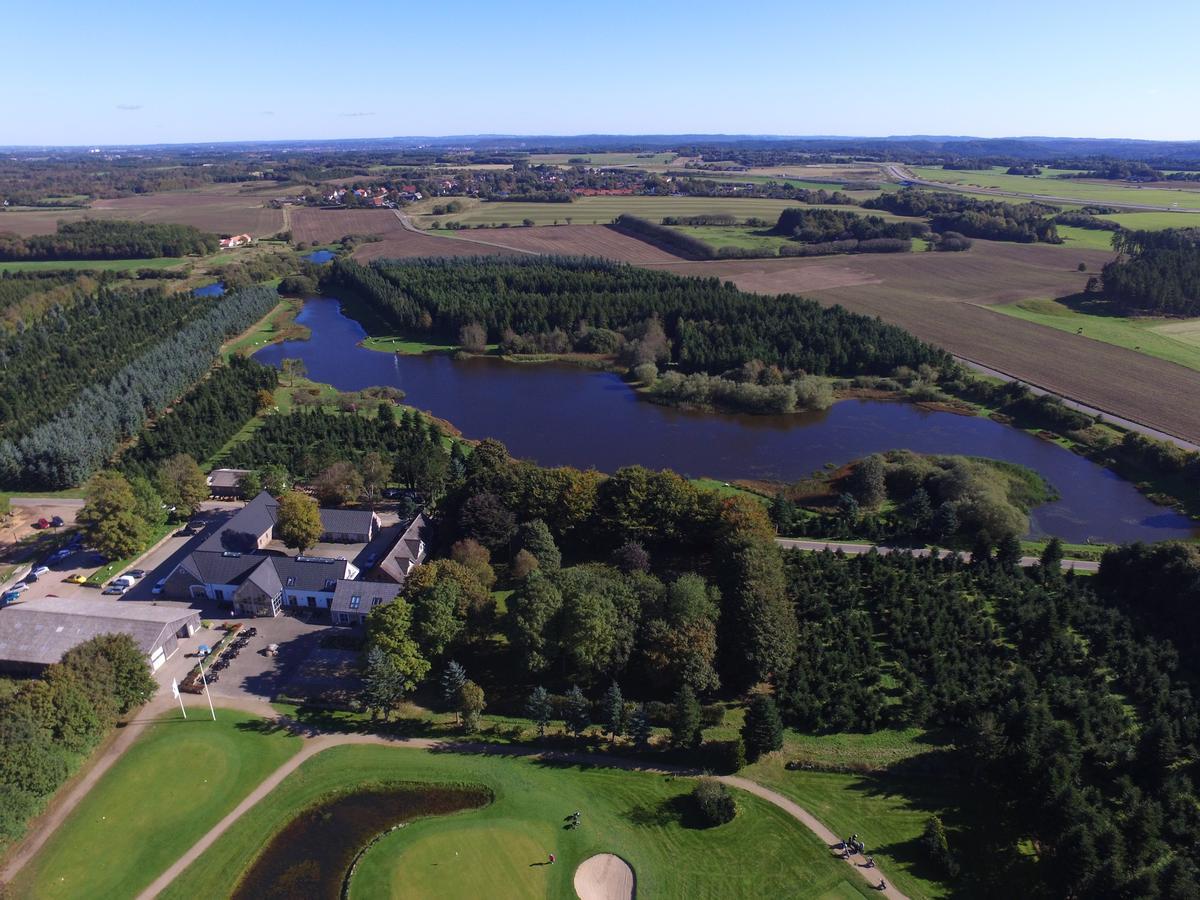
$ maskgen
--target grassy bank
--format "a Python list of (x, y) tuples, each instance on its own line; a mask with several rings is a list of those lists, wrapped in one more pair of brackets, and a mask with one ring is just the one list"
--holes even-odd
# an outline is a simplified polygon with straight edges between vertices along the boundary
[(239, 712), (218, 709), (215, 723), (197, 710), (186, 722), (176, 710), (150, 726), (101, 779), (8, 888), (7, 897), (44, 900), (85, 897), (132, 898), (181, 855), (257, 784), (300, 748), (300, 739), (262, 727), (265, 720)]
[[(740, 815), (733, 822), (713, 830), (694, 827), (686, 798), (692, 786), (690, 780), (526, 759), (461, 755), (376, 746), (335, 747), (314, 757), (238, 821), (164, 893), (163, 897), (226, 896), (264, 842), (303, 808), (332, 793), (388, 781), (479, 784), (493, 791), (495, 802), (481, 810), (420, 821), (388, 834), (364, 855), (351, 886), (351, 897), (412, 896), (467, 898), (496, 894), (498, 884), (512, 885), (514, 896), (572, 896), (571, 880), (576, 865), (595, 853), (612, 852), (627, 860), (636, 871), (639, 894), (658, 898), (779, 897), (803, 887), (805, 897), (870, 896), (867, 885), (831, 855), (820, 841), (781, 810), (739, 792)], [(574, 810), (583, 811), (583, 826), (566, 830), (562, 820)], [(550, 852), (559, 858), (554, 866), (542, 866)]]

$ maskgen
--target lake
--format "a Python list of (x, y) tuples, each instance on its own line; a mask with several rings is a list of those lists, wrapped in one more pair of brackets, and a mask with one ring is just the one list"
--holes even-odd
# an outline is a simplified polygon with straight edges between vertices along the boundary
[(211, 284), (197, 288), (193, 290), (193, 295), (197, 297), (218, 297), (224, 294), (224, 284), (221, 282), (216, 282)]
[(308, 254), (302, 257), (306, 261), (313, 263), (321, 264), (331, 261), (335, 255), (331, 250), (321, 249)]
[(678, 410), (640, 400), (618, 375), (562, 364), (519, 364), (488, 357), (457, 360), (446, 354), (404, 355), (367, 350), (358, 344), (367, 335), (359, 323), (343, 314), (336, 299), (309, 299), (296, 320), (311, 329), (311, 339), (271, 345), (254, 354), (259, 361), (278, 366), (284, 357), (301, 357), (311, 378), (348, 391), (382, 384), (404, 389), (407, 403), (450, 421), (469, 438), (497, 438), (515, 455), (548, 466), (566, 465), (611, 472), (624, 465), (670, 468), (690, 477), (707, 476), (727, 481), (742, 478), (795, 481), (825, 467), (891, 449), (988, 457), (1021, 464), (1041, 473), (1061, 497), (1032, 511), (1030, 528), (1035, 535), (1055, 534), (1068, 541), (1131, 542), (1193, 537), (1198, 531), (1187, 517), (1148, 501), (1133, 485), (1104, 468), (1061, 447), (990, 419), (927, 411), (906, 402), (843, 400), (824, 412), (778, 416), (731, 415)]

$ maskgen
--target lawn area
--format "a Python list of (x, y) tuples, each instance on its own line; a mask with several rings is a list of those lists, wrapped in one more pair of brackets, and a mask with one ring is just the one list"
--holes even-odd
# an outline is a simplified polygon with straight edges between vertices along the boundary
[(732, 247), (745, 250), (751, 250), (774, 256), (778, 254), (779, 248), (790, 243), (785, 236), (767, 234), (769, 229), (728, 226), (673, 226), (679, 231), (696, 238), (718, 250), (725, 247)]
[(147, 259), (91, 260), (49, 260), (0, 262), (0, 272), (81, 270), (104, 271), (135, 271), (139, 269), (165, 269), (175, 267), (188, 261), (184, 258), (173, 258), (166, 257)]
[(1155, 318), (1137, 318), (1090, 314), (1072, 309), (1060, 300), (1029, 300), (985, 308), (1059, 330), (1080, 334), (1091, 339), (1133, 350), (1200, 371), (1200, 319), (1175, 320)]
[[(481, 784), (493, 790), (495, 802), (481, 810), (422, 820), (386, 835), (363, 856), (350, 890), (351, 897), (436, 897), (440, 898), (569, 897), (574, 869), (595, 852), (614, 852), (630, 862), (637, 875), (639, 895), (656, 898), (852, 897), (872, 895), (866, 884), (830, 854), (817, 838), (777, 808), (738, 792), (740, 812), (735, 821), (715, 829), (699, 829), (680, 819), (691, 780), (494, 756), (468, 756), (375, 746), (343, 746), (328, 750), (311, 759), (238, 822), (163, 893), (163, 898), (226, 897), (264, 843), (299, 811), (328, 795), (366, 785), (400, 781)], [(583, 827), (566, 830), (562, 819), (575, 809), (583, 812)], [(552, 851), (559, 859), (555, 866), (538, 866)]]
[(601, 196), (597, 197), (581, 197), (569, 203), (485, 202), (457, 213), (441, 216), (424, 215), (417, 217), (420, 227), (427, 228), (433, 221), (456, 221), (466, 224), (501, 224), (520, 225), (526, 217), (538, 225), (564, 224), (569, 217), (573, 224), (608, 224), (623, 212), (657, 221), (666, 216), (684, 216), (706, 214), (730, 214), (740, 218), (756, 217), (775, 221), (783, 209), (796, 205), (794, 201), (729, 197), (709, 198), (697, 197)]
[(775, 755), (748, 768), (742, 774), (772, 788), (796, 801), (837, 834), (844, 837), (856, 833), (887, 874), (888, 880), (914, 900), (952, 897), (952, 890), (925, 861), (918, 842), (927, 817), (935, 814), (941, 816), (949, 829), (953, 824), (953, 811), (957, 805), (954, 788), (933, 777), (900, 777), (785, 770), (781, 757)]
[[(378, 351), (407, 354), (420, 354), (428, 352), (450, 352), (458, 349), (458, 344), (432, 343), (415, 340), (399, 335), (370, 336), (363, 340), (361, 344), (364, 348)], [(494, 349), (499, 345), (489, 345), (489, 350)]]
[(1027, 194), (1041, 194), (1073, 199), (1085, 204), (1126, 203), (1169, 207), (1177, 205), (1182, 209), (1200, 210), (1200, 191), (1141, 186), (1136, 184), (1117, 182), (1086, 181), (1053, 177), (1060, 170), (1045, 170), (1040, 178), (1005, 174), (1004, 168), (995, 167), (990, 171), (946, 170), (934, 167), (908, 166), (909, 170), (920, 179), (962, 185), (969, 185)]
[(570, 160), (577, 159), (586, 160), (588, 165), (599, 166), (665, 166), (677, 157), (674, 152), (641, 154), (618, 152), (594, 152), (585, 153), (534, 154), (528, 159), (531, 165), (543, 164), (564, 166), (570, 164)]
[(1114, 232), (1095, 229), (1088, 229), (1071, 226), (1057, 225), (1057, 233), (1065, 242), (1063, 246), (1070, 248), (1111, 251), (1112, 247), (1111, 243)]
[(185, 722), (175, 710), (150, 727), (109, 770), (7, 890), (10, 898), (115, 898), (134, 897), (216, 823), (273, 770), (299, 749), (300, 739), (279, 732), (265, 733), (258, 727), (264, 720), (250, 715), (218, 708), (216, 723), (195, 713)]
[(222, 357), (226, 359), (235, 354), (250, 355), (268, 344), (289, 340), (307, 340), (311, 333), (307, 327), (296, 323), (295, 319), (303, 307), (303, 301), (295, 298), (281, 299), (279, 304), (261, 320), (246, 331), (226, 343), (222, 349)]

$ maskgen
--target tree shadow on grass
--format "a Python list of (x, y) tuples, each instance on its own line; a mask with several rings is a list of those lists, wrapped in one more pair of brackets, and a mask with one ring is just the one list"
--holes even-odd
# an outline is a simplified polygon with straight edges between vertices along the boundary
[(634, 825), (641, 827), (665, 827), (676, 823), (685, 829), (700, 830), (709, 827), (700, 814), (696, 804), (690, 794), (680, 794), (654, 802), (650, 802), (633, 807), (624, 813), (624, 818)]

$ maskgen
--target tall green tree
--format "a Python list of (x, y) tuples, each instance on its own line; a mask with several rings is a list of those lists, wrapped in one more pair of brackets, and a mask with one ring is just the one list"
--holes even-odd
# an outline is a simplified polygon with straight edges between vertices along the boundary
[(296, 491), (291, 491), (280, 498), (276, 518), (276, 532), (285, 545), (303, 552), (319, 541), (324, 531), (316, 501), (307, 495)]
[(526, 703), (526, 715), (537, 725), (539, 737), (544, 737), (546, 728), (553, 717), (553, 705), (549, 693), (544, 687), (539, 685), (530, 694)]
[(573, 685), (566, 697), (563, 710), (565, 724), (572, 735), (579, 736), (591, 725), (591, 705), (579, 687)]
[(386, 721), (405, 694), (405, 680), (394, 659), (377, 644), (368, 650), (363, 678), (363, 687), (362, 698), (364, 707), (370, 712), (373, 718), (381, 717)]
[(166, 460), (160, 465), (157, 475), (157, 486), (164, 502), (169, 506), (174, 506), (182, 517), (191, 516), (210, 495), (206, 477), (195, 459), (185, 453), (180, 453)]
[(613, 681), (602, 698), (601, 705), (602, 723), (610, 734), (610, 740), (615, 742), (618, 735), (623, 732), (625, 724), (625, 701), (617, 681)]
[(783, 745), (783, 726), (779, 712), (774, 700), (770, 695), (763, 693), (755, 693), (750, 701), (741, 733), (746, 749), (748, 759), (752, 762), (760, 758), (763, 754), (781, 749)]
[(368, 614), (366, 626), (368, 652), (376, 647), (388, 656), (396, 668), (404, 691), (411, 692), (429, 673), (431, 667), (413, 636), (412, 607), (402, 596), (390, 603), (376, 607)]
[(672, 745), (679, 749), (694, 749), (700, 745), (702, 738), (702, 713), (699, 701), (690, 686), (684, 685), (677, 693), (674, 699), (670, 729)]
[(128, 481), (120, 473), (105, 471), (94, 475), (85, 488), (85, 503), (76, 515), (76, 521), (82, 526), (89, 544), (106, 556), (120, 558), (131, 556), (143, 547), (149, 536), (147, 525), (138, 514), (138, 501)]

